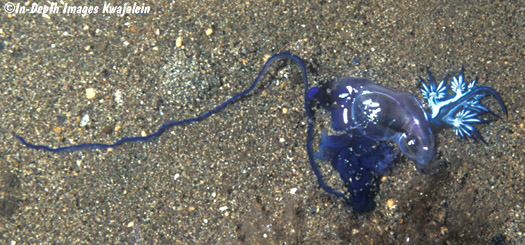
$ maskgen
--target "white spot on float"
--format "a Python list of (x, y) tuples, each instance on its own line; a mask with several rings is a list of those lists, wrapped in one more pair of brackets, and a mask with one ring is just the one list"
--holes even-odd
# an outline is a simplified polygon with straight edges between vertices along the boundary
[(351, 86), (346, 86), (347, 89), (350, 95), (354, 93), (356, 93), (359, 91), (355, 89)]
[(346, 86), (346, 88), (348, 92), (349, 93), (341, 93), (338, 97), (343, 99), (349, 97), (353, 94), (359, 92), (351, 86)]
[(363, 100), (363, 104), (372, 108), (377, 108), (381, 105), (377, 102), (375, 102), (371, 99), (369, 99), (364, 101)]
[(343, 110), (343, 119), (345, 124), (348, 124), (348, 110), (349, 109), (345, 108)]
[(370, 114), (367, 116), (373, 121), (375, 121), (378, 116), (378, 115), (381, 111), (381, 108), (377, 108), (377, 109), (372, 110)]
[(363, 105), (365, 105), (365, 110), (369, 111), (368, 112), (367, 116), (371, 121), (375, 121), (377, 119), (378, 115), (381, 111), (380, 104), (376, 102), (375, 103), (372, 99), (368, 99), (368, 100), (363, 101)]

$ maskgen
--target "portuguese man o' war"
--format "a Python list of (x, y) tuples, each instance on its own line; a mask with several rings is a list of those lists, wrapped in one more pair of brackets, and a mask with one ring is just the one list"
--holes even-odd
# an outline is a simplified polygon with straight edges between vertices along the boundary
[[(393, 147), (384, 143), (376, 144), (376, 142), (392, 141), (396, 142), (402, 152), (419, 166), (428, 166), (433, 160), (435, 149), (435, 140), (426, 113), (420, 103), (412, 94), (405, 92), (397, 92), (373, 83), (366, 79), (345, 77), (336, 82), (335, 86), (329, 94), (326, 89), (313, 88), (309, 94), (311, 100), (317, 98), (323, 107), (331, 112), (333, 130), (341, 133), (341, 135), (327, 136), (323, 133), (319, 150), (315, 157), (322, 161), (331, 160), (333, 166), (340, 174), (348, 190), (349, 197), (346, 201), (357, 211), (368, 211), (374, 207), (373, 198), (377, 188), (377, 181), (380, 175), (384, 174), (392, 165), (393, 161), (397, 158)], [(340, 196), (344, 196), (341, 192)]]
[[(403, 153), (409, 158), (413, 160), (420, 165), (429, 164), (434, 156), (434, 137), (428, 121), (426, 113), (417, 99), (412, 94), (405, 92), (397, 92), (373, 83), (367, 79), (351, 78), (347, 77), (339, 80), (329, 96), (337, 105), (327, 109), (331, 111), (333, 126), (334, 130), (339, 131), (348, 131), (352, 129), (356, 129), (363, 135), (373, 140), (380, 141), (393, 141), (397, 143)], [(320, 100), (326, 100), (327, 96), (323, 93), (324, 99)]]
[[(378, 178), (388, 172), (399, 157), (399, 151), (415, 162), (419, 169), (429, 168), (435, 155), (436, 147), (434, 135), (435, 131), (445, 126), (452, 126), (456, 135), (476, 137), (483, 140), (480, 134), (471, 124), (489, 122), (476, 117), (485, 113), (498, 116), (479, 101), (487, 95), (492, 95), (506, 113), (503, 101), (497, 92), (491, 88), (475, 85), (476, 80), (466, 85), (463, 76), (463, 68), (458, 76), (453, 78), (451, 87), (453, 94), (447, 95), (448, 86), (444, 85), (446, 77), (438, 86), (429, 71), (429, 83), (420, 80), (422, 86), (421, 90), (429, 108), (428, 113), (414, 95), (406, 92), (397, 92), (376, 84), (366, 79), (346, 77), (338, 80), (333, 88), (319, 87), (309, 88), (306, 66), (302, 58), (287, 52), (274, 55), (268, 59), (250, 87), (234, 95), (224, 102), (198, 116), (177, 121), (169, 121), (161, 125), (157, 131), (145, 136), (125, 137), (112, 144), (90, 143), (53, 148), (48, 146), (29, 143), (21, 136), (14, 133), (14, 137), (27, 147), (55, 153), (93, 149), (113, 149), (127, 142), (152, 140), (160, 136), (170, 127), (187, 124), (203, 120), (225, 108), (226, 106), (250, 93), (256, 86), (267, 70), (276, 61), (282, 59), (292, 59), (301, 69), (304, 86), (304, 106), (308, 124), (306, 146), (309, 162), (320, 186), (327, 192), (343, 199), (356, 211), (362, 212), (371, 210), (374, 206), (374, 196), (378, 189)], [(313, 151), (314, 128), (314, 120), (311, 108), (317, 104), (331, 112), (332, 127), (336, 134), (330, 135), (323, 129), (317, 154)], [(332, 166), (339, 174), (347, 189), (344, 193), (326, 184), (315, 159), (322, 161), (330, 161)], [(388, 143), (395, 142), (399, 149)]]

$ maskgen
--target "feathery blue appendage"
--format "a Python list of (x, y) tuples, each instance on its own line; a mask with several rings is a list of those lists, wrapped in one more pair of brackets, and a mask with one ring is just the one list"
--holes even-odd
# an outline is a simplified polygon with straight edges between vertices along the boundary
[(443, 79), (437, 86), (434, 78), (431, 73), (427, 69), (428, 79), (428, 83), (421, 79), (419, 81), (422, 87), (421, 92), (429, 108), (428, 117), (433, 128), (437, 129), (446, 126), (452, 127), (455, 134), (462, 137), (470, 137), (479, 139), (486, 144), (480, 133), (476, 130), (473, 124), (480, 123), (485, 123), (492, 120), (482, 120), (476, 117), (486, 113), (499, 118), (499, 116), (481, 103), (481, 99), (489, 95), (493, 96), (499, 104), (504, 114), (507, 113), (503, 100), (495, 90), (489, 87), (476, 85), (478, 79), (475, 79), (469, 83), (465, 81), (463, 67), (457, 76), (452, 76), (450, 87), (451, 93), (448, 93), (448, 86), (445, 85), (448, 76)]

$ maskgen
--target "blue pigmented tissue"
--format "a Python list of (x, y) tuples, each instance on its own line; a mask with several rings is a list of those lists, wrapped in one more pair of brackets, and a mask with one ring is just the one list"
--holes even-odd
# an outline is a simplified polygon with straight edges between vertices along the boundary
[(432, 161), (435, 151), (435, 140), (429, 123), (427, 119), (427, 115), (420, 103), (412, 94), (405, 92), (397, 92), (373, 83), (366, 79), (351, 78), (347, 77), (342, 79), (338, 82), (330, 95), (331, 99), (335, 101), (336, 105), (327, 108), (331, 113), (334, 131), (350, 131), (355, 129), (368, 138), (372, 140), (381, 141), (393, 141), (397, 143), (401, 151), (409, 158), (415, 161), (418, 166), (424, 166), (428, 164)]
[(468, 83), (464, 80), (464, 69), (462, 68), (457, 76), (452, 76), (451, 86), (446, 86), (447, 76), (438, 85), (431, 73), (427, 69), (427, 73), (429, 78), (428, 83), (421, 79), (419, 81), (422, 87), (421, 90), (424, 100), (425, 99), (430, 110), (428, 113), (430, 122), (433, 128), (437, 130), (446, 127), (452, 127), (455, 134), (462, 137), (471, 137), (475, 139), (479, 139), (486, 144), (480, 133), (471, 125), (490, 122), (490, 120), (482, 120), (476, 117), (483, 114), (489, 114), (499, 118), (497, 115), (486, 106), (480, 102), (487, 95), (494, 97), (500, 106), (504, 114), (507, 113), (505, 105), (500, 95), (492, 88), (485, 86), (476, 86), (477, 78)]
[(348, 203), (355, 211), (364, 212), (371, 210), (375, 205), (373, 200), (378, 188), (378, 181), (379, 177), (387, 172), (392, 167), (394, 161), (398, 156), (397, 152), (393, 146), (378, 142), (365, 137), (356, 131), (349, 134), (335, 135), (329, 135), (323, 130), (319, 152), (315, 154), (316, 158), (322, 161), (331, 161), (331, 165), (338, 172), (346, 187), (349, 197), (346, 199)]
[(342, 180), (347, 188), (347, 193), (338, 193), (339, 196), (343, 196), (355, 211), (363, 212), (371, 210), (374, 206), (373, 198), (378, 189), (377, 179), (391, 168), (398, 155), (396, 149), (384, 141), (395, 141), (402, 153), (416, 162), (418, 166), (428, 166), (433, 160), (435, 149), (435, 140), (424, 110), (418, 100), (410, 93), (393, 91), (364, 79), (346, 77), (339, 80), (330, 94), (326, 91), (316, 91), (317, 99), (331, 114), (333, 130), (340, 134), (329, 136), (323, 131), (318, 153), (314, 156), (322, 161), (330, 160), (332, 165), (339, 173)]
[[(505, 114), (506, 110), (502, 99), (496, 91), (489, 87), (476, 86), (476, 79), (467, 85), (464, 81), (462, 69), (458, 76), (454, 76), (451, 84), (452, 94), (448, 93), (448, 86), (444, 85), (446, 77), (438, 86), (430, 73), (428, 84), (421, 79), (422, 93), (430, 110), (426, 112), (421, 104), (411, 93), (394, 91), (376, 84), (366, 79), (346, 77), (338, 80), (330, 91), (326, 88), (313, 87), (309, 89), (306, 64), (299, 56), (286, 52), (271, 56), (266, 62), (258, 75), (248, 88), (235, 94), (221, 104), (195, 117), (165, 122), (155, 132), (145, 136), (124, 137), (112, 143), (87, 143), (53, 148), (48, 146), (29, 143), (26, 139), (16, 134), (12, 135), (25, 146), (34, 149), (55, 153), (99, 149), (112, 149), (128, 142), (141, 142), (158, 138), (171, 127), (185, 125), (203, 120), (217, 113), (233, 102), (249, 94), (256, 86), (272, 63), (281, 59), (291, 59), (301, 70), (304, 86), (304, 106), (307, 123), (306, 150), (309, 162), (320, 186), (325, 191), (343, 199), (356, 211), (361, 212), (369, 211), (375, 206), (374, 197), (378, 189), (378, 179), (392, 168), (395, 161), (400, 156), (399, 151), (415, 162), (418, 169), (423, 170), (431, 167), (436, 150), (434, 131), (447, 126), (453, 127), (455, 133), (463, 137), (468, 136), (478, 138), (484, 141), (472, 124), (489, 122), (476, 117), (483, 114), (497, 115), (480, 102), (485, 96), (490, 95), (495, 98)], [(310, 107), (316, 102), (331, 113), (333, 135), (329, 135), (323, 129), (317, 154), (313, 151), (314, 133), (314, 118)], [(344, 192), (339, 191), (326, 184), (316, 160), (330, 161), (331, 165), (338, 173), (346, 188)], [(386, 141), (396, 142), (399, 150)]]
[(309, 90), (308, 91), (306, 97), (306, 99), (307, 101), (311, 101), (316, 97), (319, 92), (319, 88), (318, 87), (314, 87)]
[[(337, 135), (328, 135), (323, 131), (320, 145), (315, 157), (322, 161), (331, 161), (333, 168), (338, 171), (347, 188), (347, 193), (340, 192), (328, 186), (322, 187), (328, 192), (344, 198), (356, 211), (363, 212), (374, 208), (373, 198), (378, 188), (377, 179), (389, 170), (398, 155), (395, 147), (381, 142), (388, 141), (395, 142), (404, 155), (415, 162), (418, 169), (425, 170), (431, 167), (435, 154), (435, 140), (433, 132), (447, 126), (453, 127), (455, 135), (475, 137), (486, 143), (472, 124), (487, 122), (476, 117), (483, 114), (497, 115), (480, 102), (487, 95), (493, 96), (506, 114), (506, 109), (502, 99), (493, 88), (482, 86), (476, 86), (476, 79), (469, 83), (464, 82), (463, 68), (458, 76), (454, 76), (451, 84), (452, 94), (448, 94), (448, 86), (444, 86), (447, 76), (438, 86), (429, 71), (429, 84), (421, 80), (423, 97), (427, 100), (430, 111), (426, 111), (414, 95), (406, 92), (397, 92), (373, 83), (366, 79), (345, 77), (337, 81), (331, 92), (315, 88), (315, 93), (311, 93), (324, 108), (331, 112), (332, 126)], [(323, 181), (320, 186), (326, 185)]]

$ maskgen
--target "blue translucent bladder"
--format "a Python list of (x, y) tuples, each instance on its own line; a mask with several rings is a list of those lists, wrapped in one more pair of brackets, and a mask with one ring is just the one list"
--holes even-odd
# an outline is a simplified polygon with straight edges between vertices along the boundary
[(383, 142), (391, 141), (396, 143), (403, 154), (416, 162), (417, 166), (427, 167), (432, 161), (435, 151), (435, 140), (426, 113), (417, 99), (410, 93), (393, 91), (364, 79), (346, 77), (338, 80), (330, 92), (326, 89), (312, 88), (308, 95), (311, 100), (317, 99), (323, 107), (331, 112), (333, 130), (338, 134), (329, 136), (323, 131), (319, 152), (315, 154), (316, 158), (323, 161), (330, 160), (333, 166), (339, 173), (347, 189), (347, 194), (340, 193), (335, 195), (345, 196), (346, 201), (357, 211), (370, 211), (374, 206), (373, 200), (378, 188), (378, 180), (393, 164), (398, 155), (393, 146)]

